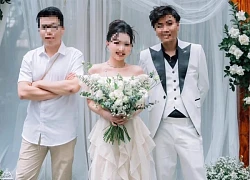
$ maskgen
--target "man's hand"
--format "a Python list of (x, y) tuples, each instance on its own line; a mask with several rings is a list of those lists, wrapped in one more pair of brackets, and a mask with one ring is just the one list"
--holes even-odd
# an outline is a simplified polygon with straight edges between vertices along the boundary
[(66, 76), (65, 80), (71, 80), (75, 78), (76, 76), (76, 74), (74, 73), (70, 73)]
[(39, 88), (39, 84), (40, 80), (32, 82), (31, 86), (32, 85), (34, 87), (35, 87)]
[(34, 82), (32, 83), (23, 81), (18, 83), (18, 94), (20, 99), (24, 99), (31, 100), (40, 101), (52, 99), (58, 97), (58, 95), (49, 91), (41, 89), (36, 86), (38, 86), (38, 82)]

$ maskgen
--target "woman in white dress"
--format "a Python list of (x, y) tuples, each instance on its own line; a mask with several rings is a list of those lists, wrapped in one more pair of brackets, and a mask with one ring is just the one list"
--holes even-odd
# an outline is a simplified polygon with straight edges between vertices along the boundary
[[(88, 100), (89, 109), (100, 115), (100, 118), (97, 122), (89, 135), (90, 143), (89, 153), (92, 161), (89, 174), (89, 179), (94, 180), (150, 180), (154, 179), (152, 174), (153, 162), (151, 155), (151, 153), (155, 145), (151, 137), (148, 129), (143, 122), (137, 115), (139, 112), (133, 115), (133, 118), (127, 119), (120, 116), (114, 116), (108, 111), (95, 104), (92, 100)], [(123, 76), (124, 78), (144, 74), (143, 70), (139, 66), (127, 64), (124, 59), (131, 53), (134, 40), (134, 34), (132, 28), (124, 21), (120, 20), (116, 20), (110, 23), (106, 40), (106, 44), (110, 54), (109, 59), (103, 63), (93, 65), (89, 70), (89, 74), (98, 74), (103, 77), (111, 77), (119, 75)], [(103, 140), (104, 131), (110, 126), (110, 122), (114, 125), (125, 125), (131, 138), (130, 142), (113, 143), (108, 143)]]

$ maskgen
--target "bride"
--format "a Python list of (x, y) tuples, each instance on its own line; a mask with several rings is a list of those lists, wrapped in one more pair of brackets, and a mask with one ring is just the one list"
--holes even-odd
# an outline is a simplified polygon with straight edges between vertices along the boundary
[[(136, 115), (140, 112), (136, 112), (129, 120), (120, 116), (114, 116), (108, 111), (96, 105), (94, 101), (89, 99), (87, 100), (89, 108), (94, 112), (100, 115), (100, 118), (97, 122), (89, 135), (90, 143), (89, 153), (92, 161), (89, 174), (89, 179), (94, 180), (153, 180), (152, 176), (153, 160), (151, 156), (151, 153), (155, 145), (151, 137), (149, 131), (141, 119)], [(132, 28), (124, 21), (120, 20), (116, 20), (110, 23), (108, 33), (106, 39), (106, 44), (110, 54), (109, 59), (103, 63), (93, 65), (89, 70), (89, 74), (98, 74), (103, 77), (110, 77), (117, 76), (118, 74), (125, 78), (128, 77), (140, 75), (144, 73), (140, 66), (126, 64), (125, 59), (131, 52), (134, 40), (134, 34)], [(105, 131), (110, 125), (111, 122), (113, 126), (120, 125), (125, 125), (131, 138), (130, 142), (114, 143), (115, 144), (108, 143), (103, 140), (103, 135)]]

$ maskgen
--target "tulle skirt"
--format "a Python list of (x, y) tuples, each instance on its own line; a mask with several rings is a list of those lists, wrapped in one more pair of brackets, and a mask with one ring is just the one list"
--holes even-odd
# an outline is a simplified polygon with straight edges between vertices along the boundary
[(92, 180), (154, 180), (155, 178), (154, 164), (153, 159), (151, 155), (154, 148), (155, 144), (151, 137), (148, 129), (140, 118), (137, 116), (128, 121), (125, 125), (130, 136), (131, 140), (125, 143), (121, 142), (119, 146), (117, 142), (113, 144), (107, 143), (103, 140), (103, 135), (104, 133), (110, 125), (109, 121), (103, 119), (99, 119), (91, 132), (89, 136), (90, 142), (90, 147), (88, 151), (90, 154), (91, 161), (92, 161), (89, 173), (89, 179)]

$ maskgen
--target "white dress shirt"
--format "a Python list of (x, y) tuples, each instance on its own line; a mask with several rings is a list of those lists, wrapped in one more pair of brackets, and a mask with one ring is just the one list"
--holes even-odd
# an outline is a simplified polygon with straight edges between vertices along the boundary
[[(39, 144), (39, 137), (40, 139), (40, 145), (49, 146), (55, 146), (64, 144), (76, 138), (76, 131), (78, 120), (78, 108), (77, 99), (79, 95), (75, 94), (61, 96), (53, 99), (41, 101), (30, 101), (27, 110), (27, 115), (24, 123), (22, 137), (30, 143)], [(59, 81), (64, 80), (69, 73), (83, 74), (83, 69), (82, 65), (83, 59), (83, 54), (78, 50), (72, 47), (66, 47), (62, 41), (59, 51), (53, 56), (51, 58), (46, 54), (44, 46), (38, 48), (30, 51), (24, 56), (20, 70), (18, 82), (24, 81), (29, 82), (39, 81), (56, 58), (58, 56), (57, 60), (55, 62), (44, 78), (47, 81)]]

